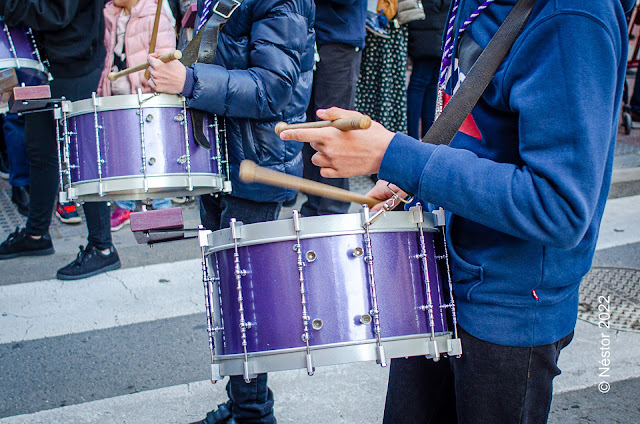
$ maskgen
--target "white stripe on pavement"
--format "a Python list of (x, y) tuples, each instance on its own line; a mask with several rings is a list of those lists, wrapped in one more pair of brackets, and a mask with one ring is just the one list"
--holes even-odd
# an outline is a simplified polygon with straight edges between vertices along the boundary
[(0, 286), (0, 344), (51, 337), (182, 316), (204, 311), (201, 263), (199, 259), (117, 270), (82, 280), (70, 281), (49, 280), (4, 286)]
[[(336, 423), (365, 424), (382, 421), (388, 370), (370, 362), (317, 368), (314, 377), (308, 377), (305, 370), (286, 371), (270, 373), (268, 382), (275, 395), (275, 412), (280, 424), (312, 423), (317, 424), (332, 424)], [(1, 419), (0, 424), (45, 424), (54, 423), (77, 424), (95, 423), (106, 424), (137, 423), (182, 423), (204, 418), (207, 411), (227, 400), (223, 382), (213, 385), (207, 381), (201, 381), (69, 406)], [(596, 393), (601, 382), (612, 383), (622, 380), (640, 377), (640, 334), (626, 332), (608, 333), (609, 369), (602, 378), (602, 330), (596, 326), (581, 321), (577, 323), (574, 341), (560, 354), (559, 366), (563, 373), (554, 380), (554, 393), (590, 388)]]
[(634, 243), (640, 241), (640, 195), (625, 197), (608, 200), (606, 206), (600, 230), (597, 246), (598, 250)]

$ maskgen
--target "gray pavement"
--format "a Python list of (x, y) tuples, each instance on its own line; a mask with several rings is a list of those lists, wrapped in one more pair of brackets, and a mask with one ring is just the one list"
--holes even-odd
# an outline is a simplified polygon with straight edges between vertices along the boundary
[[(120, 284), (132, 295), (131, 306), (122, 299), (131, 314), (141, 314), (146, 306), (144, 296), (126, 276), (130, 274), (160, 281), (172, 280), (176, 273), (192, 267), (195, 275), (199, 272), (199, 249), (195, 240), (186, 240), (149, 247), (137, 244), (129, 230), (114, 232), (114, 242), (121, 256), (124, 270), (78, 283), (61, 283), (54, 280), (56, 270), (75, 258), (79, 245), (87, 243), (85, 223), (74, 226), (62, 225), (54, 216), (51, 229), (57, 254), (40, 258), (20, 258), (0, 262), (0, 338), (10, 330), (4, 323), (10, 308), (9, 299), (25, 301), (24, 315), (31, 315), (45, 329), (40, 336), (19, 340), (2, 338), (0, 342), (0, 423), (178, 423), (202, 418), (205, 412), (224, 400), (224, 381), (212, 386), (207, 380), (209, 363), (203, 303), (175, 314), (163, 311), (171, 306), (152, 302), (157, 318), (128, 318), (124, 311), (110, 313), (107, 291)], [(640, 395), (640, 332), (626, 331), (613, 332), (611, 390), (605, 394), (598, 390), (599, 328), (584, 321), (579, 321), (574, 342), (561, 354), (560, 365), (564, 372), (556, 381), (555, 395), (549, 423), (640, 423), (637, 399)], [(388, 371), (371, 362), (321, 368), (312, 378), (302, 371), (271, 373), (270, 384), (276, 394), (276, 412), (280, 423), (372, 423), (381, 421)], [(616, 154), (611, 199), (640, 195), (640, 130), (628, 136), (620, 134)], [(67, 312), (91, 320), (82, 330), (47, 331), (56, 321), (55, 302), (43, 304), (38, 300), (41, 293), (76, 289), (96, 306)], [(640, 269), (640, 239), (635, 242), (599, 250), (594, 259), (594, 267)], [(24, 220), (12, 208), (7, 181), (0, 180), (0, 237), (3, 241), (16, 225), (24, 225)], [(192, 226), (198, 223), (197, 203), (182, 206), (186, 224)], [(354, 190), (363, 193), (372, 185), (369, 178), (351, 179)], [(178, 291), (191, 290), (201, 297), (198, 281), (191, 281)], [(115, 315), (115, 323), (102, 325), (103, 315)], [(289, 217), (292, 208), (284, 208), (281, 217)], [(305, 197), (301, 194), (295, 207), (299, 207)], [(33, 303), (26, 302), (26, 296), (33, 296)], [(164, 263), (173, 266), (168, 272)]]

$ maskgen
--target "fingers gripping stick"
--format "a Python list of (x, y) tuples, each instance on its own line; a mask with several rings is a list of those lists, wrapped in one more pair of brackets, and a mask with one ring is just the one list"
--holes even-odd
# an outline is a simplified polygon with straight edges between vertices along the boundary
[(281, 132), (286, 130), (295, 129), (319, 128), (332, 127), (345, 131), (360, 129), (368, 129), (371, 125), (371, 117), (364, 115), (357, 118), (344, 118), (331, 121), (330, 120), (300, 123), (294, 124), (288, 124), (284, 122), (280, 122), (276, 125), (275, 130), (276, 134), (280, 135)]
[[(143, 63), (123, 70), (118, 72), (113, 72), (108, 74), (108, 78), (110, 81), (114, 81), (118, 78), (127, 75), (147, 69), (150, 66), (149, 63)], [(158, 59), (165, 63), (174, 60), (179, 60), (182, 56), (182, 52), (178, 50), (174, 50), (176, 51), (159, 56)]]

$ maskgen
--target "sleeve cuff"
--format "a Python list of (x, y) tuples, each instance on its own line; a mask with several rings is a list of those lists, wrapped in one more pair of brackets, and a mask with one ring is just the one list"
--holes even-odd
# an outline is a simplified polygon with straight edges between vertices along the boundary
[(423, 143), (413, 138), (401, 133), (396, 133), (389, 145), (383, 157), (378, 175), (382, 179), (390, 182), (396, 185), (408, 193), (418, 195), (422, 173), (431, 155), (438, 146), (430, 144)]
[(188, 98), (193, 97), (193, 94), (195, 82), (194, 72), (193, 68), (187, 66), (186, 71), (187, 71), (184, 86), (182, 91), (180, 94), (183, 96)]

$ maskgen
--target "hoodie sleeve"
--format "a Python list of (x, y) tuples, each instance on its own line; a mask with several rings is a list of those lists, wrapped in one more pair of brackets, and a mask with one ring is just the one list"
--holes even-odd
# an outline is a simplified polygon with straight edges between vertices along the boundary
[[(306, 18), (282, 1), (277, 1), (275, 7), (267, 10), (250, 25), (248, 69), (226, 69), (221, 65), (193, 64), (193, 92), (189, 102), (190, 107), (238, 118), (271, 119), (277, 117), (291, 100), (292, 94), (301, 72), (301, 58), (306, 47), (308, 32)], [(219, 42), (223, 42), (223, 37), (232, 37), (228, 34), (221, 34)], [(242, 42), (231, 39), (231, 43)]]

